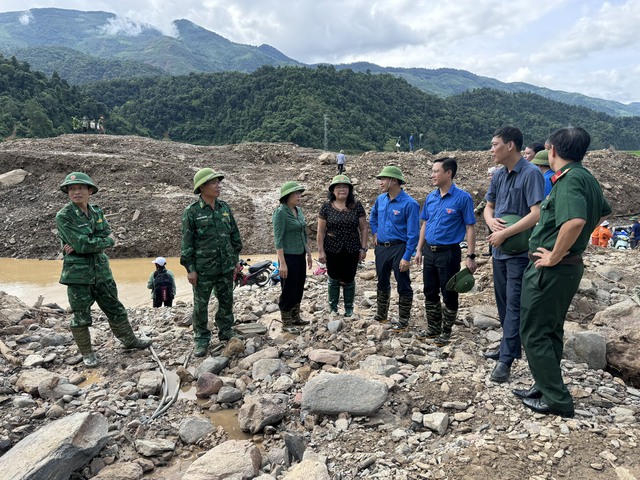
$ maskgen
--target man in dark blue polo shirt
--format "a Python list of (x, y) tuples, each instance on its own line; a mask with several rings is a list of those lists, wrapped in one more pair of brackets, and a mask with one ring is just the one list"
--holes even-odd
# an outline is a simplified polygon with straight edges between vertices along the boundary
[(370, 214), (370, 225), (375, 247), (375, 256), (377, 279), (377, 311), (373, 319), (382, 323), (387, 322), (391, 288), (390, 277), (392, 270), (396, 279), (399, 298), (399, 320), (393, 324), (395, 330), (405, 330), (409, 325), (413, 294), (409, 273), (411, 257), (418, 243), (419, 231), (419, 204), (403, 190), (402, 185), (406, 183), (402, 171), (396, 166), (385, 166), (377, 177), (382, 194), (378, 196)]
[[(475, 259), (476, 236), (474, 226), (476, 222), (472, 197), (453, 183), (457, 170), (457, 163), (455, 159), (446, 157), (434, 160), (431, 178), (436, 189), (427, 196), (420, 217), (423, 221), (415, 260), (417, 265), (421, 264), (424, 255), (423, 276), (427, 325), (426, 338), (435, 338), (435, 345), (442, 346), (449, 343), (453, 324), (456, 320), (458, 308), (458, 292), (446, 290), (447, 281), (460, 271), (461, 257), (460, 243), (467, 237), (468, 253), (466, 257), (466, 266), (473, 274), (477, 267)], [(442, 294), (444, 306), (443, 311), (438, 293)]]
[[(514, 127), (502, 127), (493, 134), (491, 152), (494, 162), (505, 166), (495, 173), (486, 196), (487, 205), (484, 211), (484, 219), (491, 232), (488, 240), (493, 249), (493, 265), (494, 289), (498, 311), (503, 333), (499, 351), (485, 353), (486, 357), (498, 360), (490, 379), (496, 382), (505, 382), (509, 380), (511, 366), (514, 360), (521, 358), (520, 323), (520, 300), (523, 273), (529, 261), (526, 244), (522, 252), (513, 252), (505, 253), (501, 247), (507, 239), (521, 232), (530, 231), (537, 222), (540, 216), (539, 206), (544, 198), (544, 177), (538, 168), (521, 156), (523, 136), (520, 130)], [(507, 215), (516, 215), (522, 218), (509, 226), (502, 217)]]

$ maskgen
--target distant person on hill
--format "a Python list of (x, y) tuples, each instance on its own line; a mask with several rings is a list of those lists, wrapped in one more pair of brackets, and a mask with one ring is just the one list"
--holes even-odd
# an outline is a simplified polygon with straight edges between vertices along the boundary
[(542, 143), (538, 142), (534, 142), (526, 147), (524, 151), (524, 157), (527, 161), (531, 162), (534, 158), (537, 153), (545, 149), (545, 145)]
[(409, 151), (412, 152), (413, 152), (414, 148), (414, 137), (413, 132), (412, 132), (409, 137)]
[(96, 123), (95, 119), (91, 119), (90, 122), (89, 127), (91, 130), (95, 130), (96, 128)]
[(100, 134), (104, 134), (105, 133), (104, 126), (104, 116), (100, 116), (98, 121), (97, 124), (98, 133)]
[(535, 154), (535, 158), (530, 162), (538, 166), (540, 170), (543, 174), (545, 181), (545, 186), (544, 193), (545, 197), (549, 194), (551, 190), (553, 185), (551, 179), (554, 173), (550, 166), (548, 158), (548, 150), (542, 150)]
[(89, 127), (89, 121), (87, 117), (85, 116), (83, 116), (82, 121), (82, 129), (83, 133), (87, 133), (87, 131)]
[(172, 272), (166, 268), (166, 259), (162, 257), (157, 257), (152, 263), (155, 265), (156, 269), (150, 276), (146, 287), (152, 290), (153, 308), (160, 308), (162, 305), (170, 307), (176, 294), (176, 288), (174, 276)]
[(196, 173), (193, 180), (193, 194), (199, 194), (198, 199), (185, 208), (181, 218), (182, 232), (180, 264), (187, 270), (187, 279), (193, 288), (194, 302), (193, 310), (194, 356), (201, 357), (206, 356), (211, 338), (211, 332), (208, 327), (208, 307), (212, 292), (218, 300), (218, 307), (215, 319), (219, 340), (226, 341), (238, 336), (234, 330), (233, 299), (233, 281), (234, 273), (240, 270), (239, 256), (242, 246), (240, 233), (230, 207), (227, 203), (219, 199), (224, 175), (209, 168), (203, 168)]
[(87, 174), (80, 172), (73, 172), (67, 175), (59, 190), (68, 195), (70, 202), (56, 214), (56, 223), (64, 257), (60, 283), (66, 285), (69, 302), (73, 315), (70, 325), (71, 332), (86, 366), (95, 368), (98, 364), (98, 360), (92, 348), (89, 328), (92, 324), (91, 306), (96, 302), (107, 317), (110, 328), (115, 336), (121, 341), (125, 349), (143, 349), (151, 346), (152, 340), (136, 337), (129, 322), (126, 309), (118, 299), (116, 284), (112, 275), (105, 249), (115, 246), (116, 241), (102, 209), (98, 206), (89, 203), (90, 196), (96, 193), (98, 189)]
[(399, 152), (401, 147), (401, 142), (400, 144), (401, 137), (399, 136), (396, 142), (395, 148), (396, 146), (396, 152)]
[(343, 150), (340, 150), (336, 157), (337, 169), (338, 174), (342, 174), (344, 170), (345, 166), (346, 158)]

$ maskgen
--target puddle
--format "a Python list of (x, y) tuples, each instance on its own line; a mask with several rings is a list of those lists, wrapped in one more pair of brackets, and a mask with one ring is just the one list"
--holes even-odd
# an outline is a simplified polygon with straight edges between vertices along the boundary
[(203, 415), (209, 418), (215, 427), (222, 427), (230, 440), (247, 440), (252, 438), (251, 434), (242, 431), (239, 426), (238, 419), (238, 409), (224, 409), (226, 410), (212, 411), (206, 410), (202, 412)]
[(86, 378), (84, 381), (77, 385), (80, 388), (84, 388), (91, 385), (104, 381), (105, 379), (99, 375), (94, 371), (89, 372), (84, 374)]

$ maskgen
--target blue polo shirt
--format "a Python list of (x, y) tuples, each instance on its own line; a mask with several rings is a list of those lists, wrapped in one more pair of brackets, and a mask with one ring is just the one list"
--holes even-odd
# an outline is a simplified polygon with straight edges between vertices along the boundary
[(555, 172), (553, 170), (549, 169), (543, 174), (545, 181), (545, 186), (544, 193), (545, 199), (549, 194), (553, 186), (551, 179)]
[[(523, 217), (530, 213), (530, 208), (544, 200), (544, 176), (538, 167), (522, 157), (510, 172), (505, 168), (498, 169), (493, 176), (487, 193), (485, 197), (487, 201), (495, 204), (494, 218), (501, 218), (506, 215), (513, 214)], [(509, 255), (496, 248), (493, 252), (494, 259), (503, 260), (516, 257), (528, 257), (526, 251), (521, 254)]]
[(423, 206), (420, 219), (426, 221), (425, 234), (425, 240), (428, 245), (443, 245), (458, 244), (465, 239), (467, 225), (474, 225), (476, 221), (472, 197), (465, 191), (452, 184), (449, 191), (442, 197), (438, 188), (428, 195)]
[(402, 189), (396, 198), (390, 199), (389, 194), (385, 193), (378, 196), (370, 214), (370, 226), (372, 234), (377, 234), (377, 239), (379, 243), (398, 241), (406, 242), (406, 249), (402, 259), (409, 261), (417, 246), (420, 232), (419, 213), (420, 213), (419, 204)]

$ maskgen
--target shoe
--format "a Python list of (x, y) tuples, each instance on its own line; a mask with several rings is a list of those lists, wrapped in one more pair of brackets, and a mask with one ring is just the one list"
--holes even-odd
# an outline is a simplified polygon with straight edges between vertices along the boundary
[(547, 414), (556, 415), (566, 418), (573, 418), (575, 413), (573, 410), (569, 411), (561, 411), (554, 409), (547, 405), (545, 401), (541, 398), (524, 398), (522, 401), (524, 405), (534, 411), (534, 412), (547, 415)]
[(441, 333), (436, 339), (435, 337), (434, 344), (437, 346), (441, 347), (449, 344), (451, 335), (447, 333)]
[(522, 389), (515, 389), (511, 392), (517, 397), (523, 399), (527, 398), (528, 399), (537, 399), (542, 397), (542, 392), (534, 386), (526, 390)]
[(487, 351), (483, 353), (483, 356), (488, 359), (494, 360), (498, 360), (499, 358), (500, 353), (499, 350), (496, 350), (492, 351)]
[(495, 382), (504, 383), (508, 381), (510, 376), (510, 366), (505, 363), (498, 361), (491, 374), (490, 379)]
[(135, 340), (131, 343), (124, 346), (124, 348), (128, 350), (135, 349), (144, 349), (149, 347), (154, 342), (150, 339), (146, 338), (135, 338)]
[(398, 321), (393, 321), (391, 324), (391, 329), (395, 332), (402, 332), (406, 331), (409, 326), (408, 321), (407, 323)]
[(299, 334), (301, 333), (301, 329), (298, 327), (294, 325), (283, 325), (282, 329), (283, 331), (284, 332), (294, 334)]
[(85, 366), (90, 368), (94, 368), (98, 366), (99, 362), (95, 354), (96, 353), (91, 352), (91, 353), (84, 355), (83, 356), (83, 362)]
[(195, 347), (194, 356), (197, 357), (204, 357), (207, 353), (208, 349), (208, 345), (199, 345)]

